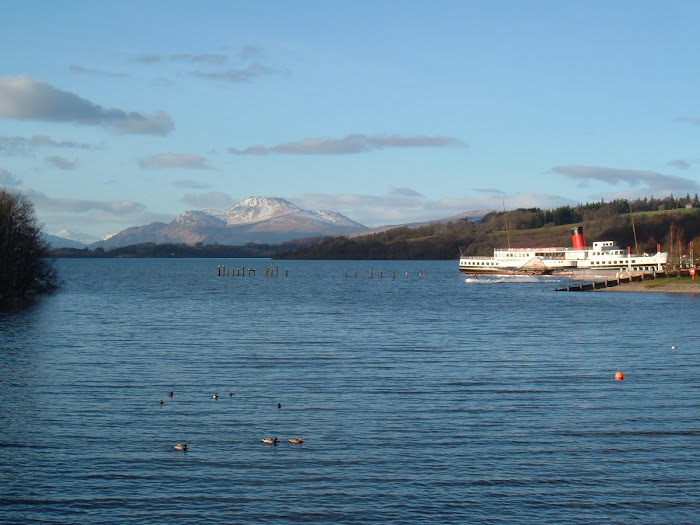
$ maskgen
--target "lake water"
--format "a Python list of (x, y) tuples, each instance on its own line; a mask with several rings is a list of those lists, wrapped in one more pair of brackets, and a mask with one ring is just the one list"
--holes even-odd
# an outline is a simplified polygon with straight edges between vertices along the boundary
[[(0, 317), (0, 523), (534, 523), (697, 523), (700, 512), (700, 342), (698, 324), (700, 297), (683, 294), (569, 293), (552, 291), (566, 283), (551, 278), (466, 280), (457, 270), (457, 261), (303, 261), (172, 259), (57, 260), (65, 285), (60, 292), (24, 305), (4, 306)], [(218, 266), (256, 268), (256, 276), (217, 277)], [(272, 264), (279, 268), (276, 278), (262, 274)], [(276, 446), (261, 443), (264, 436), (280, 438)], [(171, 448), (179, 441), (190, 445), (186, 453)], [(303, 445), (290, 444), (288, 438), (303, 436)], [(618, 369), (626, 374), (623, 382), (613, 380)]]

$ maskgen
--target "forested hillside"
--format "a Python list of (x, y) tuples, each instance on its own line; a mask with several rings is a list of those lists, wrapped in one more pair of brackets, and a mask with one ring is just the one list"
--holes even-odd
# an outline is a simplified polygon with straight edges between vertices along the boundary
[(490, 213), (478, 223), (462, 221), (445, 224), (434, 224), (413, 228), (401, 227), (374, 234), (352, 237), (335, 237), (299, 250), (278, 254), (277, 258), (322, 259), (456, 259), (461, 252), (473, 255), (492, 255), (494, 247), (570, 246), (570, 229), (575, 226), (583, 226), (587, 244), (600, 240), (614, 240), (622, 247), (630, 246), (633, 252), (654, 252), (658, 244), (671, 254), (686, 253), (690, 241), (694, 241), (695, 250), (700, 252), (700, 202), (697, 195), (676, 199), (669, 197), (663, 199), (645, 198), (634, 201), (620, 200), (562, 207), (552, 210), (543, 210), (536, 208)]

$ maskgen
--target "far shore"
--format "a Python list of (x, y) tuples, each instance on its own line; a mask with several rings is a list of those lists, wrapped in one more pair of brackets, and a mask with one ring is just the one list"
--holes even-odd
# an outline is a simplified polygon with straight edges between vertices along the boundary
[(688, 278), (679, 279), (675, 278), (665, 278), (628, 283), (621, 284), (617, 286), (596, 289), (595, 291), (626, 292), (652, 292), (675, 293), (683, 293), (700, 294), (700, 278), (696, 277), (696, 279), (692, 280)]

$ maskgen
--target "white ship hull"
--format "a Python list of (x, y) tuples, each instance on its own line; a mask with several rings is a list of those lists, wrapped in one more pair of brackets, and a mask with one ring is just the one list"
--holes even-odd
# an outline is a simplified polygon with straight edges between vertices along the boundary
[(610, 275), (618, 272), (639, 273), (650, 273), (664, 271), (668, 257), (666, 253), (658, 251), (654, 254), (633, 254), (621, 249), (612, 241), (594, 242), (592, 247), (584, 247), (582, 228), (573, 228), (573, 248), (556, 247), (538, 248), (524, 248), (494, 249), (494, 257), (460, 256), (459, 269), (462, 273), (472, 274), (515, 275), (564, 275), (605, 274)]

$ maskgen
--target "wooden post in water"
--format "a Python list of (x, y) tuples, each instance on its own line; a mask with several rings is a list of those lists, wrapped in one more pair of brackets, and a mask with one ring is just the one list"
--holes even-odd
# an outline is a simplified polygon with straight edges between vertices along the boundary
[(354, 273), (354, 278), (357, 278), (357, 270), (355, 270)]
[(373, 276), (373, 269), (371, 266), (369, 272), (369, 277), (372, 278)]
[(394, 269), (392, 272), (392, 279), (395, 279), (396, 275), (396, 271)]
[(380, 280), (383, 276), (383, 272), (384, 271), (380, 270), (379, 276)]
[(288, 269), (285, 269), (285, 277), (288, 277)]
[(221, 266), (218, 266), (218, 276), (221, 276)]

